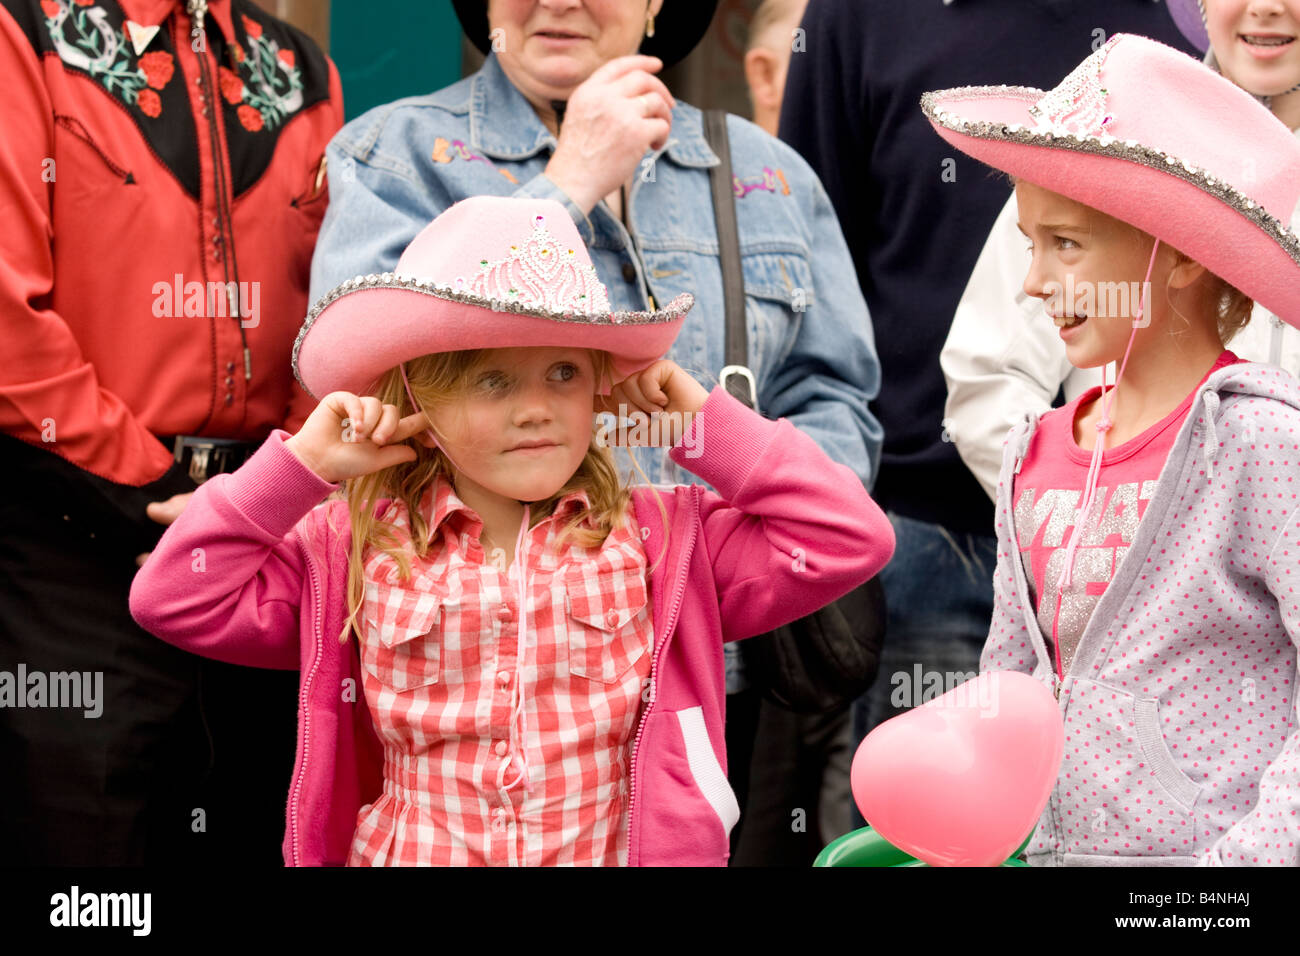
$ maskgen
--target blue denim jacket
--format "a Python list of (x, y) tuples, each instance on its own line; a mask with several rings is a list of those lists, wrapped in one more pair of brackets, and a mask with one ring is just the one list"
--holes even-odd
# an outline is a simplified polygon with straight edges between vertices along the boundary
[[(557, 142), (490, 54), (479, 72), (433, 94), (403, 99), (371, 110), (346, 125), (327, 147), (330, 199), (311, 267), (311, 302), (356, 274), (391, 271), (405, 247), (423, 226), (455, 202), (478, 194), (512, 195), (555, 199), (568, 207), (615, 309), (648, 309), (688, 290), (697, 300), (668, 356), (707, 386), (715, 382), (725, 363), (723, 289), (708, 173), (718, 160), (703, 138), (700, 111), (678, 100), (665, 148), (645, 155), (627, 201), (631, 234), (602, 200), (587, 216), (542, 172)], [(876, 475), (883, 433), (867, 406), (879, 390), (880, 373), (870, 318), (837, 217), (819, 180), (798, 153), (743, 118), (728, 116), (746, 302), (750, 367), (756, 379), (759, 410), (769, 418), (786, 417), (870, 486)], [(658, 449), (645, 449), (636, 456), (650, 482), (689, 483), (697, 480)]]

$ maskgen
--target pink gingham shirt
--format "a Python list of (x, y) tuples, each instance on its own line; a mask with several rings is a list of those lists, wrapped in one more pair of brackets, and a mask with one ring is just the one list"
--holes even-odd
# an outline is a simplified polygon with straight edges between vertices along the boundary
[[(359, 812), (348, 865), (619, 865), (627, 862), (630, 748), (648, 686), (653, 636), (644, 547), (631, 521), (611, 533), (599, 549), (584, 549), (569, 539), (556, 554), (556, 534), (589, 501), (582, 491), (562, 498), (553, 515), (532, 528), (507, 574), (503, 554), (485, 554), (479, 540), (483, 522), (442, 479), (425, 491), (419, 507), (435, 527), (426, 559), (414, 557), (405, 505), (395, 500), (380, 517), (391, 522), (412, 562), (412, 577), (399, 584), (396, 561), (377, 549), (367, 548), (361, 653), (364, 694), (385, 749), (383, 794)], [(527, 568), (524, 654), (519, 660), (518, 572)], [(514, 712), (522, 691), (523, 720)]]

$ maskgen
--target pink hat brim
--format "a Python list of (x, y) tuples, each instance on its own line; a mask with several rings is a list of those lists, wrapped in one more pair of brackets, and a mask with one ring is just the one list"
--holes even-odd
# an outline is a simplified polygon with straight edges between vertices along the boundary
[[(927, 116), (937, 133), (952, 145), (989, 166), (1079, 202), (1132, 225), (1183, 252), (1293, 326), (1300, 328), (1300, 266), (1274, 236), (1223, 200), (1178, 175), (1182, 170), (1151, 151), (1150, 166), (1138, 160), (1100, 154), (1089, 141), (1055, 136), (1050, 146), (1000, 138), (1014, 134), (1024, 140), (1027, 111), (1044, 93), (1040, 91), (1009, 87), (1005, 95), (993, 95), (986, 89), (976, 96), (933, 96)], [(957, 131), (936, 120), (934, 114), (958, 115), (966, 123), (987, 123), (1004, 128), (996, 137)]]
[(326, 306), (302, 333), (294, 364), (300, 384), (317, 400), (336, 390), (365, 395), (379, 377), (403, 362), (425, 355), (451, 351), (511, 347), (582, 347), (608, 352), (612, 360), (614, 385), (666, 355), (679, 332), (694, 298), (684, 292), (653, 316), (660, 321), (567, 321), (464, 303), (409, 289), (376, 286), (343, 295)]

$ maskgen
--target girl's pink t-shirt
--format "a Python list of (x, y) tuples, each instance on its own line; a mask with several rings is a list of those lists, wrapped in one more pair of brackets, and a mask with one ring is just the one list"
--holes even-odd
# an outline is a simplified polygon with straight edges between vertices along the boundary
[[(1080, 406), (1095, 399), (1102, 391), (1096, 386), (1063, 407), (1046, 414), (1031, 439), (1025, 459), (1013, 483), (1014, 524), (1040, 626), (1060, 677), (1068, 673), (1079, 641), (1097, 603), (1129, 549), (1181, 424), (1190, 409), (1195, 389), (1169, 415), (1134, 438), (1104, 452), (1093, 505), (1075, 555), (1070, 585), (1063, 590), (1058, 587), (1068, 544), (1082, 499), (1092, 452), (1081, 448), (1074, 439), (1074, 424)], [(1232, 351), (1224, 349), (1202, 381), (1219, 368), (1241, 361)]]

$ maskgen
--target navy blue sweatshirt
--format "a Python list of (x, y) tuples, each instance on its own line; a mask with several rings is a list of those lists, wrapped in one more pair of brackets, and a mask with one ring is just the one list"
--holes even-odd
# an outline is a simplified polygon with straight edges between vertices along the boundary
[(872, 318), (883, 375), (880, 393), (872, 409), (885, 431), (883, 457), (873, 495), (883, 507), (960, 532), (993, 535), (993, 505), (944, 435), (943, 418), (946, 390), (939, 359), (955, 309), (991, 227), (1011, 190), (1008, 180), (948, 144), (933, 131), (918, 105), (924, 91), (967, 85), (1004, 84), (1051, 88), (1113, 32), (1140, 33), (1195, 55), (1175, 27), (1164, 3), (1150, 0), (898, 0), (810, 0), (803, 22), (803, 49), (792, 54), (780, 124), (780, 137), (801, 153), (821, 179), (838, 214)]

